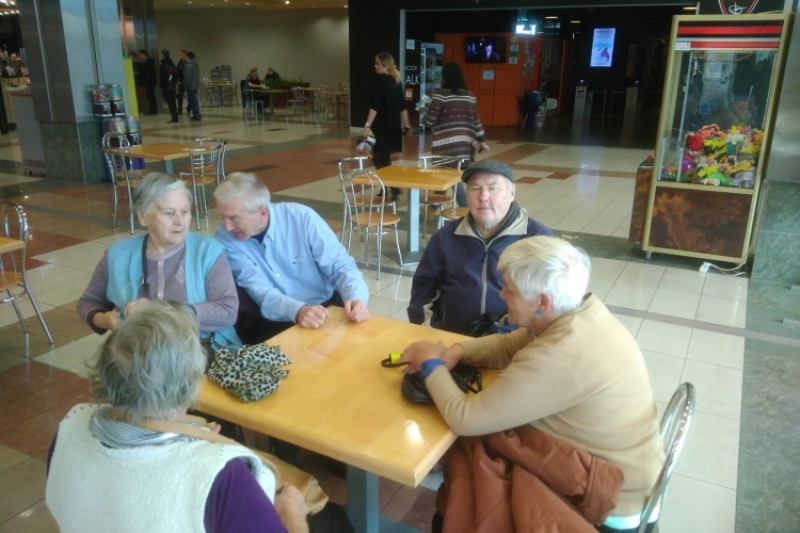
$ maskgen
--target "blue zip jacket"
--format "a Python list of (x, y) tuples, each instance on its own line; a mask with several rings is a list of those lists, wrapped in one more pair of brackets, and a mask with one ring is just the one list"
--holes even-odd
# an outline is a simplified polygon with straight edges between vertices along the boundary
[(466, 217), (446, 224), (432, 236), (414, 275), (410, 303), (407, 310), (410, 323), (423, 324), (427, 312), (432, 314), (430, 323), (432, 327), (466, 335), (472, 335), (472, 325), (484, 313), (490, 313), (503, 318), (489, 329), (489, 333), (500, 333), (516, 330), (516, 325), (504, 325), (507, 306), (499, 295), (503, 285), (502, 274), (497, 269), (498, 258), (507, 247), (518, 240), (539, 235), (552, 236), (552, 232), (548, 227), (529, 217), (524, 209), (520, 208), (514, 221), (486, 244), (473, 230)]

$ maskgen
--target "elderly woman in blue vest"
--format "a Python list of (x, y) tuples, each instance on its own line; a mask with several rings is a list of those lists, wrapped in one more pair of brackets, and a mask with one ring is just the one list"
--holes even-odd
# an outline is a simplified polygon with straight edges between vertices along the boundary
[(204, 345), (210, 355), (209, 347), (216, 349), (220, 347), (237, 349), (241, 343), (233, 328), (238, 313), (238, 298), (232, 274), (222, 245), (213, 238), (190, 232), (192, 196), (183, 182), (167, 174), (151, 173), (145, 177), (134, 191), (134, 207), (140, 224), (148, 231), (144, 234), (120, 241), (112, 245), (98, 264), (89, 285), (79, 301), (78, 311), (82, 319), (98, 334), (115, 329), (124, 317), (136, 311), (142, 303), (148, 300), (165, 300), (188, 304), (197, 316)]

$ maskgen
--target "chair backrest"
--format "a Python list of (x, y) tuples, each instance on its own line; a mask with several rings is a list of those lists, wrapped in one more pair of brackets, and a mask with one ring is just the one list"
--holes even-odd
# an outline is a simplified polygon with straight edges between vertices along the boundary
[[(29, 229), (27, 220), (27, 216), (21, 205), (14, 202), (0, 202), (0, 223), (2, 223), (2, 230), (0, 230), (0, 236), (20, 242), (22, 244), (7, 244), (4, 246), (0, 245), (0, 270), (6, 270), (6, 263), (11, 270), (18, 273), (25, 271), (25, 265), (26, 251), (29, 235)], [(18, 231), (13, 230), (15, 225)]]
[[(343, 193), (343, 201), (349, 213), (350, 207), (355, 204), (350, 204), (348, 201), (345, 178), (346, 174), (354, 170), (364, 170), (364, 163), (370, 158), (363, 156), (359, 156), (357, 157), (349, 157), (338, 161), (339, 178)], [(356, 168), (345, 168), (348, 167), (354, 167)]]
[(295, 86), (291, 88), (292, 94), (293, 99), (297, 100), (301, 100), (304, 98), (305, 94), (304, 88), (301, 86)]
[(227, 141), (225, 139), (217, 138), (194, 138), (195, 142), (202, 146), (206, 146), (210, 144), (217, 144), (222, 145), (218, 155), (211, 155), (212, 161), (216, 160), (217, 156), (219, 158), (220, 174), (223, 179), (226, 179), (226, 175), (224, 165), (227, 145)]
[(662, 418), (660, 426), (660, 435), (664, 444), (664, 449), (666, 456), (665, 463), (647, 500), (641, 516), (641, 521), (636, 533), (645, 533), (650, 517), (657, 508), (663, 510), (663, 502), (668, 484), (679, 456), (685, 443), (696, 403), (696, 389), (691, 383), (685, 382), (680, 385), (674, 394)]
[(422, 162), (422, 168), (433, 168), (438, 167), (453, 168), (457, 170), (461, 170), (463, 166), (471, 161), (471, 157), (463, 156), (452, 157), (435, 155), (426, 155), (418, 157), (418, 161)]
[(112, 181), (118, 181), (126, 178), (118, 176), (118, 172), (127, 172), (130, 168), (130, 160), (127, 156), (127, 149), (131, 147), (126, 135), (116, 131), (112, 131), (105, 134), (102, 139), (102, 145), (107, 167)]
[(217, 181), (219, 181), (220, 173), (220, 153), (222, 149), (222, 144), (206, 143), (208, 144), (201, 145), (191, 148), (187, 148), (182, 151), (188, 152), (190, 157), (190, 165), (193, 178), (199, 177), (207, 166), (214, 166)]
[[(368, 219), (373, 225), (378, 224), (383, 227), (384, 216), (386, 188), (379, 176), (371, 170), (355, 169), (349, 171), (344, 175), (343, 182), (344, 201), (349, 214), (355, 212), (357, 197), (368, 199), (360, 204), (363, 213), (369, 213)], [(365, 225), (354, 221), (353, 226)]]

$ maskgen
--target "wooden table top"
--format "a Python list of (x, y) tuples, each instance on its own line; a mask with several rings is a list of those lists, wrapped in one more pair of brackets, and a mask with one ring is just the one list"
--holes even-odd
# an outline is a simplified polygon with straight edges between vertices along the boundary
[(455, 169), (443, 168), (427, 168), (409, 167), (392, 165), (375, 171), (386, 187), (393, 187), (411, 189), (444, 190), (448, 189), (461, 181), (461, 172)]
[(129, 151), (130, 157), (137, 157), (161, 161), (164, 161), (189, 157), (189, 153), (183, 150), (200, 147), (196, 144), (170, 143), (159, 143), (155, 144), (141, 145), (130, 147)]
[(401, 351), (410, 343), (419, 340), (443, 341), (447, 345), (466, 338), (457, 334), (398, 321), (374, 315), (361, 324), (348, 322), (341, 307), (329, 307), (331, 316), (318, 330), (294, 326), (266, 343), (279, 346), (293, 362), (288, 368), (290, 373), (273, 394), (259, 402), (243, 403), (205, 378), (193, 407), (201, 411), (286, 441), (409, 486), (417, 486), (456, 438), (435, 407), (415, 405), (405, 400), (400, 391), (402, 368), (383, 368), (379, 363), (392, 351)]

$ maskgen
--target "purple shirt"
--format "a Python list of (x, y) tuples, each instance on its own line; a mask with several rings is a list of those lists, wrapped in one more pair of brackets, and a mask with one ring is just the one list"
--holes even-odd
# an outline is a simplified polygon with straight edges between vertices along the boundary
[[(256, 480), (247, 464), (242, 459), (231, 459), (217, 475), (212, 485), (205, 506), (204, 519), (205, 529), (209, 533), (287, 533), (272, 503)], [(47, 463), (48, 474), (57, 438), (57, 434), (53, 440), (48, 454)]]

